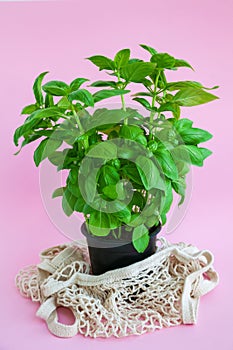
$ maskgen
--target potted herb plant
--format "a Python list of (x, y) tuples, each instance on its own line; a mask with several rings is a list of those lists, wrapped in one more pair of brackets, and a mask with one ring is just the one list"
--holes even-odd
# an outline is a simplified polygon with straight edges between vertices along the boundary
[[(181, 196), (180, 205), (185, 199), (186, 177), (191, 165), (202, 166), (204, 161), (212, 152), (206, 148), (200, 147), (199, 144), (209, 140), (212, 136), (209, 132), (192, 126), (193, 122), (186, 118), (181, 118), (181, 108), (195, 106), (215, 100), (216, 96), (208, 92), (208, 88), (195, 81), (182, 81), (168, 82), (166, 78), (166, 70), (176, 70), (182, 67), (193, 69), (189, 63), (181, 59), (177, 59), (166, 53), (159, 53), (149, 46), (141, 45), (150, 55), (150, 61), (130, 57), (130, 49), (124, 49), (118, 52), (113, 59), (99, 55), (87, 58), (95, 65), (109, 74), (108, 80), (99, 80), (91, 83), (87, 78), (77, 78), (69, 84), (61, 81), (51, 81), (41, 85), (47, 71), (36, 77), (33, 87), (36, 102), (23, 108), (22, 114), (27, 116), (24, 122), (14, 133), (14, 142), (17, 147), (21, 138), (23, 138), (20, 149), (30, 143), (40, 139), (40, 142), (34, 153), (34, 161), (37, 167), (46, 158), (59, 170), (68, 169), (66, 186), (54, 190), (53, 197), (62, 197), (62, 206), (66, 215), (70, 216), (74, 212), (83, 213), (85, 220), (81, 230), (87, 239), (93, 274), (99, 274), (109, 270), (125, 266), (148, 257), (155, 252), (157, 234), (166, 222), (166, 216), (172, 204), (174, 191)], [(118, 95), (121, 100), (121, 107), (114, 108), (98, 108), (98, 103), (103, 100), (112, 98)], [(138, 89), (138, 93), (130, 94), (130, 87), (134, 84)], [(144, 112), (138, 110), (136, 102), (143, 106)], [(129, 103), (124, 101), (127, 94)], [(99, 90), (93, 93), (94, 87)], [(135, 104), (132, 109), (132, 99)]]

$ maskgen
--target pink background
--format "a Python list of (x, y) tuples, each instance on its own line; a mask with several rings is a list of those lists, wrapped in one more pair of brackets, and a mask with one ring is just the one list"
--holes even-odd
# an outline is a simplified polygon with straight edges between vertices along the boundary
[[(121, 0), (114, 2), (99, 0), (99, 1), (0, 3), (0, 40), (1, 52), (0, 56), (1, 98), (1, 222), (1, 283), (0, 350), (75, 349), (119, 349), (123, 347), (136, 350), (145, 346), (150, 347), (167, 349), (176, 347), (180, 349), (233, 349), (232, 324), (232, 271), (231, 262), (233, 241), (231, 220), (232, 216), (232, 101), (232, 67), (233, 57), (232, 36), (233, 32), (232, 23), (233, 3), (229, 0), (220, 1), (202, 0), (133, 1)], [(195, 67), (196, 73), (185, 69), (176, 74), (176, 79), (188, 79), (200, 81), (208, 86), (219, 84), (221, 87), (218, 91), (220, 100), (207, 105), (185, 110), (183, 116), (192, 117), (196, 126), (208, 129), (215, 137), (207, 144), (214, 152), (212, 157), (207, 160), (204, 168), (194, 168), (193, 173), (193, 190), (191, 203), (184, 221), (169, 238), (173, 241), (185, 241), (210, 250), (215, 254), (215, 266), (220, 275), (221, 281), (219, 286), (210, 294), (201, 299), (198, 324), (194, 326), (183, 326), (164, 330), (151, 334), (124, 339), (94, 340), (78, 336), (72, 339), (60, 339), (53, 336), (48, 332), (45, 324), (35, 316), (37, 305), (22, 297), (17, 293), (14, 283), (14, 277), (21, 267), (38, 262), (38, 254), (42, 249), (67, 241), (52, 224), (44, 209), (40, 195), (39, 174), (32, 161), (32, 157), (34, 146), (29, 146), (17, 157), (12, 156), (15, 151), (12, 141), (13, 130), (22, 122), (20, 115), (21, 107), (32, 102), (31, 86), (36, 75), (45, 70), (51, 71), (49, 78), (69, 81), (78, 76), (98, 78), (97, 69), (82, 58), (99, 53), (111, 56), (118, 50), (125, 47), (132, 48), (134, 57), (143, 52), (138, 47), (139, 42), (153, 46), (162, 52), (166, 51), (178, 57), (186, 59)]]

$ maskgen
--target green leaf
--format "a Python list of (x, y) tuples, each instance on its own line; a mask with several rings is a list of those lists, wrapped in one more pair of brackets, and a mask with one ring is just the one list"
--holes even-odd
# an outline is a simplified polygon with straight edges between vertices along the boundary
[(125, 138), (125, 139), (136, 140), (139, 135), (144, 135), (144, 130), (138, 126), (134, 125), (122, 125), (119, 132), (119, 136)]
[(68, 99), (67, 96), (63, 96), (58, 102), (57, 105), (58, 107), (66, 109), (70, 109), (71, 107), (71, 103)]
[(43, 72), (36, 78), (34, 83), (33, 86), (33, 90), (36, 101), (39, 105), (40, 106), (44, 105), (43, 104), (43, 98), (42, 89), (41, 87), (44, 76), (49, 72)]
[(202, 84), (198, 82), (192, 81), (181, 81), (177, 82), (172, 82), (168, 83), (167, 82), (166, 89), (170, 91), (174, 91), (187, 88), (199, 88), (197, 89), (203, 88)]
[(139, 253), (143, 253), (147, 247), (149, 243), (149, 233), (147, 228), (143, 224), (139, 226), (135, 228), (134, 228), (133, 232), (132, 241), (134, 247), (137, 251)]
[(131, 218), (131, 212), (127, 206), (126, 205), (126, 204), (117, 200), (115, 200), (115, 201), (111, 203), (111, 207), (112, 211), (111, 215), (116, 217), (119, 220), (127, 224), (130, 222)]
[(139, 103), (148, 110), (151, 111), (152, 109), (151, 105), (150, 104), (146, 99), (140, 97), (136, 97), (134, 98), (133, 99), (133, 100)]
[(30, 104), (32, 105), (25, 106), (21, 112), (22, 115), (25, 115), (30, 114), (37, 110), (38, 108), (39, 107), (35, 104)]
[(45, 108), (53, 107), (54, 105), (53, 95), (52, 97), (50, 94), (46, 94), (45, 99)]
[(85, 201), (81, 195), (79, 195), (77, 199), (74, 207), (74, 211), (80, 212), (84, 212), (86, 208), (87, 205)]
[(45, 92), (51, 95), (56, 96), (66, 96), (69, 91), (69, 86), (65, 83), (61, 81), (51, 81), (47, 83), (42, 87)]
[(176, 82), (172, 82), (168, 83), (167, 82), (166, 89), (170, 91), (174, 91), (187, 88), (195, 88), (207, 90), (210, 90), (218, 88), (218, 86), (215, 86), (211, 88), (204, 87), (201, 83), (194, 81), (180, 81)]
[(119, 69), (126, 65), (128, 63), (130, 56), (130, 50), (128, 49), (122, 49), (124, 50), (120, 50), (115, 56), (114, 60), (116, 68)]
[(204, 160), (212, 154), (212, 151), (206, 148), (201, 148), (200, 146), (199, 150), (202, 152), (203, 160)]
[(149, 46), (142, 44), (139, 45), (143, 48), (143, 49), (147, 51), (152, 55), (158, 54), (157, 53), (157, 51), (153, 48)]
[(128, 64), (121, 69), (120, 73), (122, 78), (126, 80), (128, 82), (141, 82), (145, 77), (150, 75), (153, 71), (155, 67), (156, 66), (152, 63), (148, 62), (134, 62), (136, 63), (132, 63)]
[(86, 177), (85, 182), (85, 191), (88, 203), (88, 204), (92, 203), (95, 197), (96, 193), (97, 181), (96, 176), (96, 172), (92, 172)]
[(169, 179), (176, 180), (178, 177), (178, 173), (176, 165), (169, 151), (168, 151), (164, 149), (163, 151), (156, 151), (155, 154), (156, 159), (159, 163), (163, 171), (164, 175), (168, 177)]
[(202, 152), (198, 147), (191, 145), (180, 145), (171, 150), (172, 155), (174, 160), (179, 160), (183, 161), (187, 163), (191, 163), (194, 165), (199, 166), (203, 166), (203, 157)]
[(115, 65), (113, 61), (110, 59), (104, 56), (100, 55), (95, 55), (97, 56), (94, 56), (87, 58), (89, 60), (98, 67), (99, 67), (99, 70), (104, 70), (102, 69), (109, 70), (113, 70), (115, 69)]
[(94, 146), (86, 155), (88, 157), (105, 159), (106, 160), (110, 160), (116, 158), (117, 158), (117, 147), (113, 142), (109, 141), (104, 141)]
[(77, 201), (77, 198), (71, 194), (69, 190), (67, 189), (66, 189), (63, 194), (62, 202), (62, 206), (64, 213), (68, 216), (69, 216), (73, 213), (76, 201)]
[(162, 213), (165, 214), (169, 211), (173, 201), (173, 197), (172, 186), (171, 181), (166, 181), (166, 187), (164, 201), (162, 207)]
[(101, 108), (103, 109), (99, 109), (94, 112), (93, 117), (90, 121), (90, 125), (89, 125), (91, 128), (98, 127), (105, 125), (112, 124), (116, 124), (122, 121), (130, 116), (130, 112), (122, 110), (123, 109), (115, 109), (109, 110), (105, 108)]
[(102, 189), (103, 188), (110, 185), (116, 185), (120, 180), (120, 176), (115, 167), (108, 165), (106, 165), (102, 167), (100, 171), (99, 182), (99, 183)]
[(192, 127), (193, 122), (187, 118), (181, 118), (183, 119), (176, 120), (174, 123), (175, 128), (179, 134), (180, 133), (182, 132), (182, 131)]
[(105, 195), (109, 198), (114, 200), (116, 199), (123, 200), (125, 199), (124, 186), (122, 182), (118, 182), (117, 184), (105, 186), (102, 190)]
[(47, 138), (43, 140), (36, 149), (34, 153), (34, 161), (37, 167), (41, 162), (43, 160), (53, 153), (57, 148), (61, 146), (62, 142), (63, 141), (54, 140)]
[(50, 107), (43, 109), (39, 109), (34, 112), (26, 119), (26, 123), (31, 120), (41, 120), (47, 118), (55, 119), (56, 120), (59, 118), (64, 116), (63, 110), (59, 108), (54, 106), (55, 107)]
[(145, 96), (150, 97), (154, 96), (149, 92), (139, 92), (134, 94), (131, 96), (138, 97)]
[(26, 122), (15, 130), (14, 137), (13, 135), (14, 143), (17, 147), (18, 146), (18, 142), (20, 138), (21, 137), (27, 133), (31, 131), (32, 133), (34, 127), (38, 122), (38, 120), (37, 119), (33, 119)]
[(185, 196), (186, 187), (186, 183), (184, 178), (181, 178), (177, 179), (178, 180), (172, 182), (172, 187), (175, 191), (177, 193), (181, 196), (181, 199), (179, 203), (177, 204), (180, 205), (184, 202)]
[(159, 108), (158, 110), (159, 112), (170, 111), (172, 112), (175, 119), (179, 119), (180, 117), (180, 113), (181, 113), (179, 105), (176, 103), (167, 102), (167, 103), (162, 104)]
[(133, 181), (135, 183), (141, 185), (143, 184), (139, 173), (137, 168), (135, 164), (129, 164), (131, 165), (126, 165), (122, 167), (122, 171), (125, 177), (126, 178)]
[(175, 102), (181, 106), (194, 106), (202, 104), (207, 103), (216, 99), (218, 99), (218, 97), (205, 91), (201, 89), (193, 88), (188, 88), (186, 89), (182, 89), (176, 93), (176, 94), (173, 98), (173, 102)]
[(136, 58), (132, 58), (131, 60), (130, 58), (128, 64), (131, 64), (137, 62), (143, 62), (143, 60)]
[(183, 129), (180, 133), (180, 135), (182, 139), (185, 144), (196, 145), (200, 143), (205, 142), (211, 139), (212, 137), (212, 135), (208, 132), (202, 129), (196, 128), (189, 128), (187, 129)]
[(58, 197), (63, 196), (64, 190), (65, 192), (66, 187), (62, 187), (58, 188), (53, 192), (52, 197), (53, 199)]
[(90, 215), (88, 226), (92, 234), (96, 236), (106, 236), (109, 234), (110, 230), (110, 223), (108, 217), (108, 216), (106, 213), (98, 211), (93, 211)]
[(77, 78), (71, 82), (70, 85), (70, 91), (72, 92), (78, 90), (82, 84), (88, 81), (89, 81), (89, 79), (83, 78)]
[(131, 91), (129, 90), (124, 90), (117, 89), (113, 90), (101, 90), (93, 94), (94, 102), (95, 103), (108, 98), (119, 95), (123, 95), (128, 93)]
[(90, 86), (93, 87), (109, 87), (107, 86), (111, 87), (116, 88), (117, 84), (116, 82), (112, 81), (104, 81), (100, 80), (98, 81), (97, 81), (91, 84)]
[(175, 59), (175, 62), (174, 67), (183, 67), (192, 68), (190, 69), (194, 70), (192, 66), (186, 61), (181, 59)]
[(144, 186), (146, 190), (151, 190), (149, 189), (156, 188), (162, 190), (165, 188), (163, 179), (161, 177), (158, 169), (151, 159), (141, 155), (137, 157), (136, 161), (136, 165), (142, 181)]
[(72, 101), (77, 100), (82, 102), (87, 106), (94, 106), (94, 100), (92, 94), (87, 90), (83, 89), (79, 89), (79, 90), (74, 91), (68, 95), (68, 99), (72, 102)]
[(70, 171), (69, 176), (69, 180), (70, 180), (72, 184), (76, 184), (77, 182), (79, 173), (79, 169), (77, 168), (72, 168)]
[(151, 62), (156, 63), (156, 68), (161, 69), (166, 69), (164, 68), (170, 69), (174, 67), (176, 61), (174, 57), (166, 53), (155, 53), (151, 58)]

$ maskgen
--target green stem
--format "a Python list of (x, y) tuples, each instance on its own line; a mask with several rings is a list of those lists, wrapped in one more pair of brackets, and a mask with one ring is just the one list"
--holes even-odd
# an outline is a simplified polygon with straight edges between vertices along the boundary
[[(121, 99), (122, 107), (123, 111), (126, 111), (126, 108), (124, 95), (121, 95)], [(119, 82), (123, 83), (122, 82), (120, 78), (120, 75), (117, 71), (116, 73), (117, 73), (118, 82)], [(124, 121), (124, 124), (126, 125), (128, 124), (128, 120), (127, 117)], [(126, 86), (125, 84), (124, 88), (124, 90)]]
[[(80, 120), (80, 119), (73, 106), (72, 104), (71, 108), (76, 121), (79, 129), (81, 133), (81, 134), (85, 134), (85, 132)], [(88, 137), (89, 136), (85, 136), (83, 140), (83, 145), (85, 149), (86, 150), (87, 150), (89, 146)]]
[(81, 123), (80, 119), (75, 110), (73, 106), (73, 104), (71, 108), (76, 121), (81, 133), (83, 134), (84, 132), (84, 130)]
[(122, 238), (121, 237), (122, 230), (122, 226), (119, 226), (119, 230), (118, 239)]

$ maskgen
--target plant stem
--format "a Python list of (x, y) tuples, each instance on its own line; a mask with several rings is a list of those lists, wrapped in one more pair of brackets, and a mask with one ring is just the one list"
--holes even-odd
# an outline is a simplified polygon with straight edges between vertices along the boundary
[(121, 237), (122, 230), (122, 226), (119, 226), (119, 230), (118, 239), (122, 238)]
[[(71, 108), (76, 121), (79, 129), (81, 133), (81, 134), (85, 134), (85, 132), (80, 120), (80, 119), (73, 106), (72, 104)], [(88, 137), (89, 136), (85, 136), (83, 140), (83, 145), (85, 149), (86, 150), (87, 150), (89, 146)]]
[(81, 123), (80, 119), (75, 110), (73, 106), (73, 104), (71, 108), (76, 121), (81, 133), (83, 134), (84, 132), (84, 130)]
[[(124, 95), (121, 95), (121, 99), (122, 107), (123, 111), (126, 111), (126, 108)], [(120, 78), (120, 75), (117, 71), (118, 82), (122, 82)], [(128, 119), (126, 119), (128, 118), (124, 119), (124, 124), (127, 125), (128, 123)], [(124, 88), (124, 90), (126, 86), (125, 84)]]

